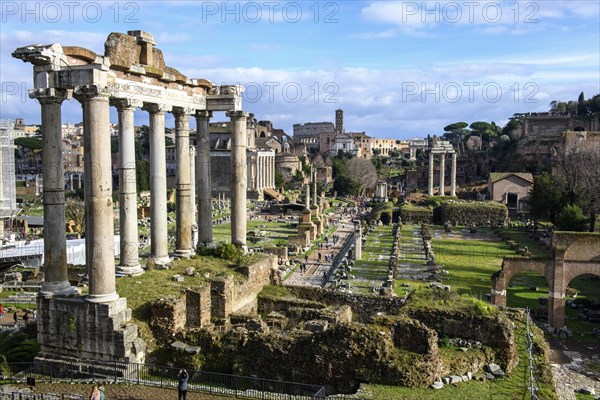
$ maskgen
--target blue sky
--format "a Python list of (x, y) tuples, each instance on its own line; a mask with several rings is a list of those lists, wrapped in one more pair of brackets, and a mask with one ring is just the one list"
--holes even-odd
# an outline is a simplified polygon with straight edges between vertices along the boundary
[[(184, 1), (104, 1), (88, 2), (66, 1), (42, 2), (3, 1), (0, 5), (0, 80), (1, 84), (0, 119), (24, 117), (28, 123), (40, 123), (39, 105), (25, 94), (32, 85), (32, 67), (9, 56), (15, 48), (35, 43), (77, 45), (102, 53), (104, 42), (109, 33), (140, 29), (152, 33), (164, 53), (166, 63), (192, 78), (204, 78), (216, 83), (239, 83), (247, 87), (243, 108), (292, 134), (292, 124), (313, 121), (334, 121), (334, 109), (344, 108), (346, 129), (384, 138), (409, 138), (441, 133), (445, 125), (458, 121), (492, 120), (502, 126), (514, 112), (546, 111), (550, 101), (576, 99), (582, 90), (588, 98), (600, 91), (600, 4), (599, 0), (579, 1), (547, 1), (271, 1), (216, 2)], [(64, 103), (63, 122), (79, 122), (81, 118), (79, 105)], [(139, 110), (136, 114), (136, 124), (147, 123), (147, 114)], [(172, 118), (168, 118), (166, 126), (173, 126)], [(225, 119), (218, 113), (215, 120)]]

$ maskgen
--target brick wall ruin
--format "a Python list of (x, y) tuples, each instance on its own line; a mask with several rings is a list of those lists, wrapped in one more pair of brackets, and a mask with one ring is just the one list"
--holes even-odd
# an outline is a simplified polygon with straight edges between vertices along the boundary
[(234, 282), (232, 276), (211, 279), (205, 286), (190, 288), (186, 290), (185, 296), (160, 299), (152, 304), (150, 326), (156, 339), (160, 343), (168, 343), (174, 336), (176, 332), (185, 328), (195, 328), (207, 326), (212, 323), (228, 324), (231, 313), (257, 313), (257, 296), (264, 286), (270, 284), (277, 284), (281, 282), (281, 278), (277, 269), (277, 256), (267, 256), (252, 264), (241, 268), (241, 273), (247, 278), (241, 283)]

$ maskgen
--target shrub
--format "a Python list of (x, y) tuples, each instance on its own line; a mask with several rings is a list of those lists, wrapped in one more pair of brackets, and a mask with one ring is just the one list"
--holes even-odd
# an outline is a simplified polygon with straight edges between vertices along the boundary
[(241, 254), (239, 250), (233, 244), (229, 243), (219, 242), (216, 246), (212, 247), (204, 246), (199, 249), (199, 254), (205, 256), (211, 256), (227, 260), (235, 261), (239, 261)]
[(490, 224), (494, 226), (505, 224), (508, 218), (508, 208), (503, 204), (489, 201), (489, 202), (455, 203), (444, 203), (441, 207), (441, 218), (443, 223), (455, 224), (469, 226), (474, 225), (478, 226)]
[(428, 223), (432, 223), (433, 217), (433, 210), (429, 208), (421, 207), (417, 207), (409, 205), (403, 205), (400, 210), (400, 213), (403, 223), (415, 224)]
[(586, 231), (588, 228), (588, 219), (579, 206), (575, 205), (566, 205), (560, 213), (557, 219), (557, 224), (560, 230), (569, 231)]

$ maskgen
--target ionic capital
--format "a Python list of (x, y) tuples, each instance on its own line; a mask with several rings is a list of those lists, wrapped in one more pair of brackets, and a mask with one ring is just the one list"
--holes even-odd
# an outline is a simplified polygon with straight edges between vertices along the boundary
[(171, 112), (173, 108), (171, 105), (166, 104), (148, 103), (144, 102), (144, 104), (142, 108), (144, 111), (147, 111), (151, 114), (163, 114), (167, 112)]
[(45, 104), (56, 103), (61, 104), (65, 100), (71, 98), (73, 94), (71, 90), (60, 89), (54, 88), (42, 88), (38, 89), (33, 89), (29, 91), (29, 97), (33, 99), (37, 99), (41, 104)]
[(226, 116), (233, 120), (235, 119), (239, 119), (248, 118), (249, 114), (248, 112), (242, 111), (228, 111), (227, 113), (226, 111)]
[(74, 94), (76, 98), (80, 101), (85, 100), (97, 99), (104, 100), (108, 100), (110, 96), (110, 90), (106, 87), (101, 86), (97, 85), (85, 85), (83, 86), (79, 86), (74, 89)]
[(204, 110), (197, 110), (195, 114), (195, 118), (198, 119), (209, 119), (213, 117), (213, 113), (212, 111)]
[(118, 111), (121, 111), (126, 109), (130, 109), (134, 110), (137, 108), (141, 108), (143, 104), (142, 102), (136, 99), (132, 99), (126, 98), (125, 99), (119, 98), (114, 98), (110, 99), (110, 105), (116, 107)]

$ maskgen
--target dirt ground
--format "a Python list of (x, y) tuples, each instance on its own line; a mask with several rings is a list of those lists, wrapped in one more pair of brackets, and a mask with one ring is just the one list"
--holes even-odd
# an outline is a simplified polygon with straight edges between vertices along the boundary
[[(105, 386), (106, 400), (167, 400), (172, 399), (176, 400), (178, 396), (177, 390), (172, 388), (167, 389), (137, 385), (127, 385), (123, 384), (111, 385), (109, 384)], [(79, 384), (57, 383), (52, 384), (46, 383), (37, 383), (33, 391), (35, 393), (67, 395), (71, 395), (75, 394), (82, 395), (87, 399), (92, 388), (92, 384)], [(202, 393), (187, 392), (187, 400), (220, 400), (233, 399), (233, 397), (214, 395)], [(25, 385), (20, 385), (10, 384), (2, 387), (4, 392), (9, 392), (13, 389), (21, 391), (28, 387)]]

